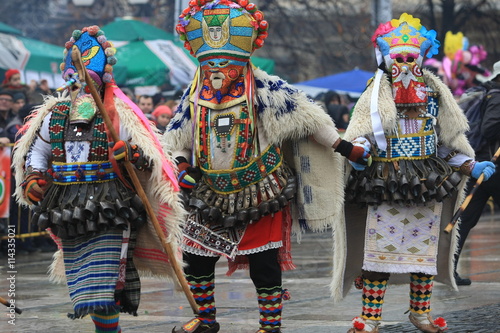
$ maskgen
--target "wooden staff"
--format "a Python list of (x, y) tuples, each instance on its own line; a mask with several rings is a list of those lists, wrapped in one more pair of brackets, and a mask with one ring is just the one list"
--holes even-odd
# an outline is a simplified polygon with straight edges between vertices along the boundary
[[(456, 223), (461, 215), (464, 211), (470, 202), (473, 196), (483, 181), (484, 179), (484, 175), (482, 172), (479, 178), (478, 178), (476, 182), (473, 186), (470, 192), (467, 196), (462, 204), (455, 213), (452, 219), (444, 230), (445, 233), (450, 233)], [(500, 155), (500, 148), (498, 148), (498, 149), (491, 159), (491, 162), (495, 162)]]
[[(10, 302), (5, 299), (1, 297), (0, 298), (0, 303), (1, 303), (6, 306), (6, 307), (11, 308), (11, 306)], [(16, 307), (14, 307), (14, 311), (19, 314), (23, 313), (21, 312), (23, 311)]]
[[(123, 163), (131, 179), (137, 193), (141, 199), (152, 222), (158, 237), (161, 241), (163, 248), (169, 259), (176, 276), (195, 315), (199, 313), (198, 307), (196, 303), (185, 278), (182, 270), (177, 260), (173, 249), (171, 243), (168, 243), (159, 223), (152, 207), (136, 174), (133, 166), (128, 160), (124, 160)], [(85, 66), (83, 64), (81, 58), (81, 54), (79, 50), (76, 46), (73, 46), (72, 53), (72, 59), (74, 64), (80, 75), (83, 75), (86, 83), (97, 106), (102, 116), (108, 130), (114, 142), (118, 142), (120, 139), (113, 126), (112, 122), (90, 77)]]
[[(48, 235), (48, 232), (44, 231), (40, 232), (35, 232), (20, 234), (14, 236), (13, 238), (19, 239), (42, 236)], [(0, 236), (0, 240), (5, 240), (11, 238), (10, 236), (2, 236), (1, 238)]]

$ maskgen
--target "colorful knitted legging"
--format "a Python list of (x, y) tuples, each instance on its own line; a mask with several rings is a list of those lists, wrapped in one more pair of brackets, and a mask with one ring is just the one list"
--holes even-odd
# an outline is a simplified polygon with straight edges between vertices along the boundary
[(199, 313), (197, 317), (203, 323), (209, 325), (214, 324), (216, 320), (215, 293), (214, 289), (215, 289), (214, 279), (215, 275), (215, 265), (219, 258), (220, 257), (204, 257), (186, 253), (184, 255), (185, 260), (189, 265), (184, 269), (187, 281), (190, 286), (190, 290), (199, 309)]
[(363, 286), (362, 303), (363, 305), (361, 317), (364, 319), (379, 321), (381, 320), (382, 310), (383, 305), (384, 301), (384, 296), (387, 288), (388, 278), (379, 278), (376, 280), (370, 280), (364, 276), (363, 281)]
[(250, 266), (250, 276), (256, 288), (260, 316), (259, 323), (260, 328), (268, 332), (280, 332), (282, 307), (282, 285), (281, 268), (278, 261), (278, 248), (269, 250), (249, 255), (248, 257)]
[[(255, 286), (257, 292), (260, 316), (259, 324), (261, 329), (271, 332), (279, 332), (281, 325), (282, 298), (281, 273), (281, 268), (278, 261), (278, 248), (248, 255), (250, 276)], [(214, 293), (214, 275), (216, 263), (220, 257), (207, 257), (184, 253), (184, 258), (188, 265), (184, 270), (188, 281), (191, 287), (191, 291), (200, 310), (199, 319), (206, 324), (215, 323), (216, 311)]]
[(434, 275), (427, 275), (420, 273), (414, 273), (410, 275), (410, 311), (414, 313), (421, 314), (427, 313), (431, 311), (430, 301), (432, 294)]
[(119, 324), (119, 312), (111, 313), (106, 313), (97, 311), (91, 314), (91, 317), (95, 325), (95, 333), (122, 333)]

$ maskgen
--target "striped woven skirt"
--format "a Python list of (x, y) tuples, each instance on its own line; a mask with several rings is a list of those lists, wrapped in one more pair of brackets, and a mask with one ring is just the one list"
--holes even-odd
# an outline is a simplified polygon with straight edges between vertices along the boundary
[[(62, 240), (65, 268), (70, 297), (72, 301), (75, 313), (69, 318), (80, 318), (95, 311), (106, 312), (113, 312), (120, 311), (136, 314), (139, 300), (140, 288), (139, 278), (132, 262), (132, 255), (135, 239), (135, 232), (131, 235), (126, 262), (126, 270), (125, 293), (133, 296), (127, 296), (125, 301), (123, 290), (118, 295), (117, 290), (120, 272), (120, 257), (123, 239), (123, 230), (109, 230), (108, 232), (89, 237), (85, 236), (69, 240)], [(124, 264), (122, 258), (122, 272), (124, 272)]]

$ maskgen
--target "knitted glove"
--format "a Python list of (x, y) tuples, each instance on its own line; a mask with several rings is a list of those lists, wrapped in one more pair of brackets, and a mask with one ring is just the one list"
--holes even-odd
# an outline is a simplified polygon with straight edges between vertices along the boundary
[(335, 150), (337, 152), (348, 159), (355, 169), (359, 171), (364, 169), (366, 166), (370, 166), (372, 162), (371, 156), (363, 145), (354, 145), (350, 142), (346, 141), (342, 139), (338, 144)]
[(185, 189), (191, 189), (195, 187), (197, 183), (201, 178), (202, 174), (201, 175), (201, 170), (197, 167), (192, 167), (187, 161), (184, 157), (178, 157), (177, 159), (179, 175), (178, 173), (178, 182), (181, 187)]
[(43, 198), (45, 192), (48, 186), (47, 178), (39, 171), (32, 171), (26, 175), (25, 180), (20, 184), (23, 189), (23, 196), (29, 203), (34, 204), (40, 202)]
[(496, 167), (494, 163), (489, 161), (484, 161), (482, 162), (476, 162), (472, 168), (471, 172), (471, 176), (475, 178), (479, 178), (481, 174), (484, 174), (484, 181), (486, 181), (494, 174)]
[(121, 140), (115, 143), (111, 142), (110, 145), (113, 155), (116, 160), (117, 161), (121, 162), (122, 161), (130, 161), (132, 158), (135, 149), (137, 149), (137, 146), (131, 146), (130, 143), (129, 143), (125, 141)]

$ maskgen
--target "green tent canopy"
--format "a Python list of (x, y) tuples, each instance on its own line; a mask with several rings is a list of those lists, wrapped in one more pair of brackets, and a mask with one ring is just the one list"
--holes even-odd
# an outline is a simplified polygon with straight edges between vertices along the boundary
[(118, 18), (114, 21), (106, 25), (100, 27), (105, 34), (108, 40), (117, 41), (126, 41), (155, 40), (159, 39), (170, 40), (176, 40), (176, 37), (172, 34), (165, 31), (152, 25), (139, 20), (123, 18), (123, 19)]

